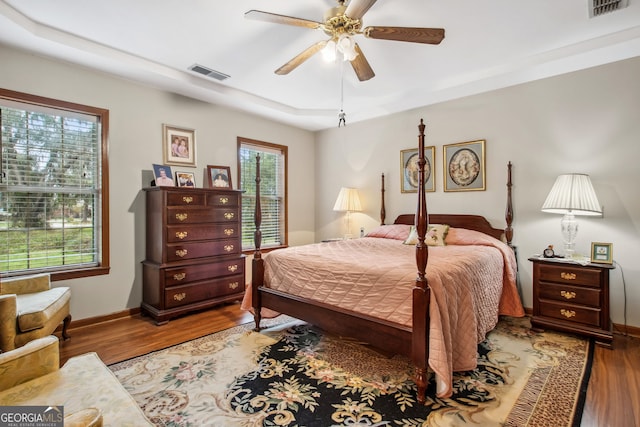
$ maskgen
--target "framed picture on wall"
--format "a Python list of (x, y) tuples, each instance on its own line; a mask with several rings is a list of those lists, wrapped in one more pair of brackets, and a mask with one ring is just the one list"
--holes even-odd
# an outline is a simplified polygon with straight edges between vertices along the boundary
[(232, 188), (232, 184), (230, 171), (230, 167), (226, 166), (219, 166), (207, 165), (207, 176), (208, 184), (209, 188)]
[(196, 167), (196, 162), (195, 153), (196, 149), (195, 142), (195, 130), (162, 124), (163, 134), (163, 160), (166, 165), (176, 165), (190, 167)]
[[(400, 155), (401, 193), (415, 193), (418, 189), (419, 172), (418, 167), (418, 149), (411, 149), (401, 150)], [(425, 191), (430, 192), (435, 191), (435, 173), (434, 168), (435, 146), (425, 147)]]
[(444, 192), (465, 191), (481, 191), (486, 189), (485, 184), (485, 140), (474, 141), (451, 144), (443, 146), (443, 166)]

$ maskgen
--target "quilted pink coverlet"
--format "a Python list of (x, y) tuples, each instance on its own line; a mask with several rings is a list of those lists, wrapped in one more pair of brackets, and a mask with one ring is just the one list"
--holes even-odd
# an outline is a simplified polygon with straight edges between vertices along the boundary
[[(452, 391), (452, 372), (475, 369), (477, 345), (497, 323), (498, 315), (523, 316), (524, 312), (516, 287), (516, 261), (512, 250), (505, 244), (485, 234), (469, 230), (451, 228), (446, 240), (447, 246), (429, 247), (427, 278), (431, 291), (430, 320), (429, 365), (436, 375), (439, 397), (448, 397)], [(417, 273), (415, 258), (415, 247), (394, 239), (366, 237), (358, 239), (293, 247), (271, 252), (265, 256), (265, 282), (270, 288), (366, 314), (400, 324), (412, 326), (412, 291)], [(245, 298), (243, 308), (250, 308), (250, 302)]]

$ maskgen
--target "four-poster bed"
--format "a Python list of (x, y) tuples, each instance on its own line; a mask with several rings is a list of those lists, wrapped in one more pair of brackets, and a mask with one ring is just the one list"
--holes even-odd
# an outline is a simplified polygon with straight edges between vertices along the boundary
[[(252, 263), (252, 282), (247, 295), (251, 300), (256, 326), (259, 330), (263, 308), (286, 314), (313, 324), (332, 333), (358, 339), (389, 353), (409, 355), (415, 367), (414, 379), (418, 389), (418, 401), (425, 402), (429, 366), (439, 380), (437, 394), (444, 397), (451, 393), (451, 375), (453, 370), (473, 369), (476, 359), (476, 345), (496, 323), (498, 314), (524, 315), (515, 284), (515, 256), (510, 248), (512, 235), (511, 178), (511, 165), (508, 166), (506, 230), (494, 229), (484, 217), (472, 215), (427, 214), (426, 193), (424, 187), (425, 162), (424, 149), (424, 124), (421, 119), (418, 138), (419, 172), (418, 204), (416, 214), (398, 215), (393, 225), (385, 226), (384, 175), (381, 190), (381, 227), (364, 238), (331, 243), (324, 243), (273, 251), (266, 256), (269, 262), (266, 266), (261, 251), (260, 163), (257, 158), (255, 224), (255, 251)], [(432, 248), (431, 261), (429, 248), (434, 230), (429, 224), (446, 224), (443, 229), (449, 232), (448, 242)], [(415, 237), (415, 261), (411, 261), (412, 244), (407, 244), (410, 235)], [(320, 272), (326, 265), (329, 271)]]

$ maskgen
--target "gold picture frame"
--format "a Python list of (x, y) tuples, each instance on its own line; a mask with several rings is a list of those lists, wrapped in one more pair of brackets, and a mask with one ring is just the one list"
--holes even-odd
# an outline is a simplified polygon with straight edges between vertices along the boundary
[[(401, 150), (400, 155), (400, 173), (401, 193), (416, 193), (418, 189), (418, 167), (417, 163), (418, 157), (418, 148)], [(430, 192), (435, 192), (435, 165), (434, 161), (435, 155), (435, 146), (429, 146), (425, 148), (425, 191)]]
[(196, 156), (195, 129), (181, 128), (172, 125), (162, 124), (163, 134), (163, 160), (164, 164), (191, 167), (196, 167)]
[(592, 242), (591, 245), (591, 262), (594, 263), (609, 264), (613, 264), (612, 249), (612, 243)]
[(472, 141), (445, 145), (443, 147), (443, 166), (444, 192), (467, 191), (483, 191), (486, 189), (485, 158), (485, 140), (476, 140)]

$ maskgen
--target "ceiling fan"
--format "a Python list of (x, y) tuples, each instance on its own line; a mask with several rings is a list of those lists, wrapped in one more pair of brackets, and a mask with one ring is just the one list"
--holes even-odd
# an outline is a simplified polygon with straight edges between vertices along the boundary
[(353, 36), (361, 34), (368, 38), (430, 44), (439, 44), (444, 37), (444, 29), (436, 28), (426, 28), (379, 26), (373, 26), (362, 28), (362, 17), (378, 0), (350, 0), (346, 7), (345, 0), (338, 0), (338, 6), (325, 11), (323, 22), (309, 20), (255, 10), (251, 10), (245, 13), (245, 18), (281, 24), (317, 29), (324, 31), (330, 38), (314, 44), (293, 58), (274, 72), (279, 75), (285, 75), (292, 71), (316, 53), (321, 51), (335, 54), (336, 50), (343, 54), (344, 60), (349, 60), (359, 80), (364, 81), (374, 78), (375, 74), (359, 46), (352, 40)]

